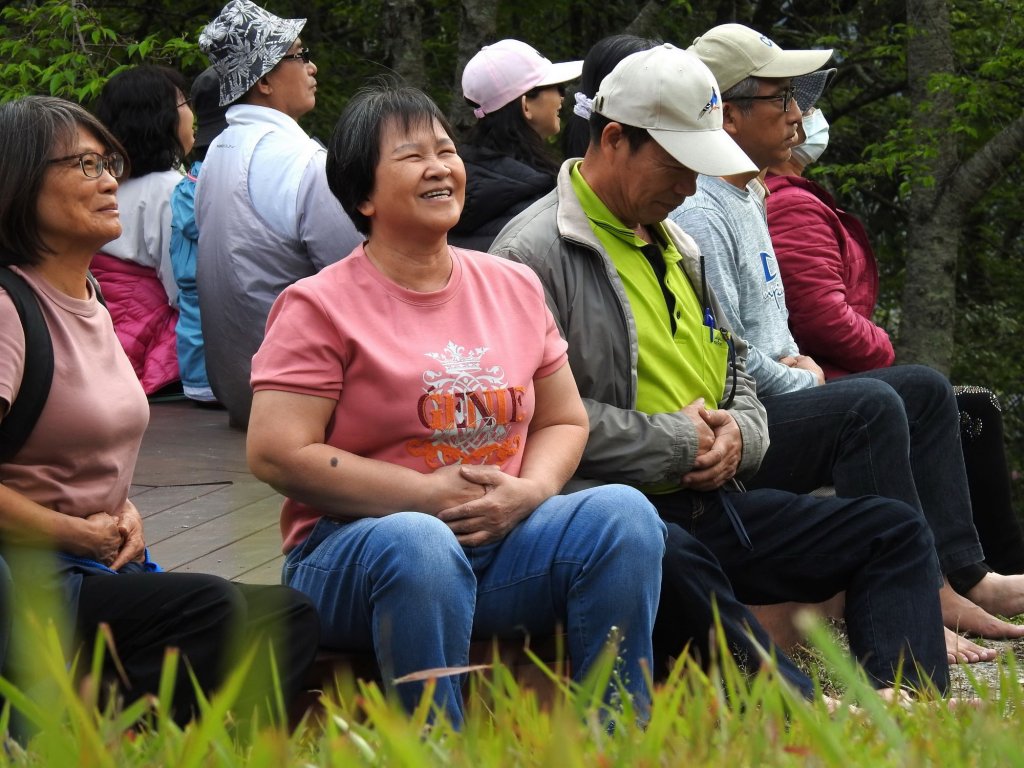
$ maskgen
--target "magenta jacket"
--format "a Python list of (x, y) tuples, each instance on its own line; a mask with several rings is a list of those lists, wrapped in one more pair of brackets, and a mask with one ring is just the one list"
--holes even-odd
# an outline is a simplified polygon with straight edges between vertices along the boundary
[(114, 329), (147, 395), (153, 394), (165, 386), (179, 380), (175, 330), (179, 311), (169, 305), (166, 293), (153, 268), (143, 266), (98, 252), (93, 259), (90, 268), (100, 284), (105, 303), (113, 321)]
[(770, 175), (766, 181), (771, 194), (767, 198), (767, 216), (770, 234), (785, 287), (790, 329), (802, 352), (814, 358), (829, 378), (893, 365), (894, 348), (885, 330), (873, 323), (871, 317), (878, 295), (878, 274), (876, 261), (864, 228), (857, 218), (837, 208), (833, 197), (820, 185), (800, 177)]

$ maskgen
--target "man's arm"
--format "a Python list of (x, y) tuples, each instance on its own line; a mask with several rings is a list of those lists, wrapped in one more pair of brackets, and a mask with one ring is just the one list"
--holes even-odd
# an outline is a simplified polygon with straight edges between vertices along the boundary
[[(743, 339), (733, 334), (732, 339), (735, 355), (733, 363), (728, 367), (723, 395), (720, 402), (726, 407), (739, 428), (742, 444), (742, 452), (736, 474), (737, 478), (742, 480), (756, 473), (769, 446), (769, 435), (766, 411), (757, 394), (757, 387), (754, 379), (746, 369), (749, 347)], [(720, 304), (714, 294), (709, 298), (714, 312), (720, 312)]]
[[(744, 269), (751, 266), (740, 261), (746, 256), (735, 236), (731, 224), (714, 208), (695, 205), (685, 205), (671, 214), (672, 220), (695, 240), (704, 258), (707, 281), (720, 300), (726, 321), (736, 334), (747, 339), (752, 328), (760, 327), (760, 319), (746, 316), (753, 308), (746, 307), (749, 270)], [(775, 355), (755, 346), (750, 346), (746, 361), (746, 371), (756, 380), (758, 392), (763, 396), (782, 393), (816, 386), (819, 382), (813, 371), (786, 365), (778, 360), (784, 356), (796, 356), (799, 351), (787, 328)], [(763, 281), (758, 274), (753, 279)], [(753, 266), (761, 270), (760, 264)]]

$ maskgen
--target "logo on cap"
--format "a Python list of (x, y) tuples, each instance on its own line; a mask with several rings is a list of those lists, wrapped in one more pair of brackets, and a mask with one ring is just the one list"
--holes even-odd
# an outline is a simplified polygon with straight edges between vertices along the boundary
[(760, 41), (768, 47), (773, 47), (774, 45), (773, 41), (764, 35), (760, 35)]
[(697, 119), (699, 120), (706, 116), (709, 113), (719, 109), (719, 97), (715, 88), (712, 88), (711, 96), (709, 100), (699, 113)]

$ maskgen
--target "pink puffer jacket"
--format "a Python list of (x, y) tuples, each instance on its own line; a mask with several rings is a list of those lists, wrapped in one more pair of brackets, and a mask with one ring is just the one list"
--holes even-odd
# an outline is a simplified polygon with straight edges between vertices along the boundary
[(154, 269), (129, 262), (98, 252), (91, 263), (91, 270), (99, 282), (118, 337), (147, 395), (151, 394), (180, 379), (176, 349), (175, 329), (178, 317), (178, 311), (169, 305), (166, 293)]

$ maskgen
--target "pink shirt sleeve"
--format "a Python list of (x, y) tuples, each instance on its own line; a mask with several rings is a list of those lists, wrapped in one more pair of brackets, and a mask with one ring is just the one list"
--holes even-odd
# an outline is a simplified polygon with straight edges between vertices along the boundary
[(0, 288), (0, 400), (4, 401), (4, 413), (15, 399), (23, 376), (25, 349), (25, 337), (20, 318), (13, 302), (5, 291)]

